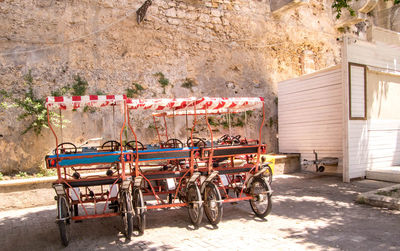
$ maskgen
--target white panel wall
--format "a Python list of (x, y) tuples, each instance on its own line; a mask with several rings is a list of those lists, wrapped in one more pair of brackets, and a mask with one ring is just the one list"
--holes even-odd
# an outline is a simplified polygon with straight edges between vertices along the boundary
[(380, 44), (374, 44), (363, 41), (356, 40), (349, 38), (347, 46), (347, 61), (355, 63), (364, 64), (368, 66), (372, 66), (390, 70), (400, 70), (400, 46)]
[(366, 169), (378, 169), (384, 167), (389, 167), (395, 165), (400, 165), (400, 120), (352, 120), (349, 124), (349, 146), (348, 144), (349, 154), (350, 178), (362, 177), (366, 175)]
[(316, 73), (285, 81), (278, 84), (278, 97), (279, 103), (278, 107), (279, 147), (279, 151), (285, 153), (300, 153), (302, 159), (314, 159), (313, 150), (317, 151), (319, 157), (338, 157), (340, 160), (340, 165), (337, 171), (341, 171), (343, 129), (343, 114), (342, 75), (340, 67), (336, 66)]
[[(352, 178), (365, 177), (367, 169), (378, 169), (381, 167), (386, 167), (400, 164), (400, 120), (347, 120), (347, 141), (345, 145), (347, 148), (345, 159), (345, 172), (344, 176), (346, 181)], [(347, 67), (348, 62), (362, 64), (368, 67), (374, 67), (384, 70), (391, 71), (400, 69), (400, 47), (394, 45), (374, 44), (357, 40), (353, 38), (344, 39), (344, 67)], [(347, 79), (345, 77), (345, 93), (349, 88)], [(348, 107), (346, 107), (344, 116), (349, 118)], [(350, 105), (347, 100), (346, 106)], [(392, 109), (399, 109), (397, 106)]]

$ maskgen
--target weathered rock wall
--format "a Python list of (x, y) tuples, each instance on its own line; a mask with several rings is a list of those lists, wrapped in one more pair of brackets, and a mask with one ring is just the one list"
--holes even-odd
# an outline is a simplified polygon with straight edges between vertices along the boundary
[[(265, 142), (269, 144), (269, 151), (277, 150), (276, 129), (276, 83), (281, 80), (336, 64), (340, 61), (340, 48), (336, 41), (337, 34), (333, 26), (334, 19), (331, 12), (331, 1), (311, 0), (309, 4), (276, 16), (271, 14), (268, 0), (253, 0), (183, 0), (177, 1), (155, 0), (148, 10), (144, 21), (139, 26), (136, 21), (136, 10), (143, 4), (144, 0), (104, 0), (100, 1), (86, 0), (32, 0), (28, 1), (4, 0), (0, 3), (0, 89), (22, 95), (26, 90), (22, 77), (30, 70), (34, 79), (34, 94), (42, 98), (53, 91), (72, 82), (74, 75), (78, 74), (89, 82), (87, 94), (98, 92), (121, 94), (135, 81), (146, 87), (140, 97), (228, 96), (262, 96), (266, 98), (266, 124), (263, 128)], [(28, 121), (16, 121), (18, 109), (13, 108), (0, 111), (0, 164), (0, 172), (37, 169), (48, 150), (54, 148), (54, 140), (48, 129), (39, 138), (30, 132), (23, 136), (19, 135)], [(107, 132), (111, 127), (112, 116), (110, 112), (67, 114), (75, 119), (63, 132), (64, 139), (76, 143), (82, 142), (84, 138), (97, 137), (111, 138), (114, 134)], [(140, 123), (140, 141), (149, 142), (156, 139), (156, 135), (148, 130), (150, 121), (137, 116), (136, 121)], [(154, 75), (161, 71), (170, 81), (165, 94)], [(256, 112), (251, 119), (250, 133), (254, 137), (259, 119)], [(180, 86), (186, 78), (193, 79), (197, 85), (190, 90)], [(184, 138), (184, 123), (180, 121), (176, 134)], [(242, 133), (244, 128), (235, 128)], [(220, 134), (227, 131), (220, 128)]]

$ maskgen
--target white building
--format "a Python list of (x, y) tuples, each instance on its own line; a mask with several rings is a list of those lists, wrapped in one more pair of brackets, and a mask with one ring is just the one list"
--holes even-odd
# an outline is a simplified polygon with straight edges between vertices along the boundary
[(329, 167), (325, 171), (338, 173), (343, 175), (343, 181), (348, 182), (353, 178), (363, 177), (390, 180), (400, 182), (400, 33), (395, 32), (375, 27), (371, 27), (368, 32), (368, 42), (349, 37), (343, 37), (342, 60), (341, 64), (303, 76), (278, 83), (279, 151), (283, 153), (300, 153), (302, 159), (314, 160), (313, 149), (318, 153), (318, 158), (329, 157), (339, 157), (339, 166)]

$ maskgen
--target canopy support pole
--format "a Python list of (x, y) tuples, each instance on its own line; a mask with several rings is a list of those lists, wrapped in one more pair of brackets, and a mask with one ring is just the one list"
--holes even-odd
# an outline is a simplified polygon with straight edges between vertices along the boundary
[(166, 139), (167, 142), (168, 140), (168, 134), (167, 125), (165, 117), (166, 116), (164, 113), (163, 117), (165, 129)]
[(259, 137), (258, 148), (256, 164), (256, 172), (258, 172), (259, 168), (260, 161), (261, 149), (262, 132), (262, 130), (265, 120), (265, 104), (263, 100), (262, 105), (262, 109), (263, 117), (262, 122), (259, 129)]
[(229, 132), (229, 136), (232, 136), (231, 127), (231, 122), (230, 109), (228, 109), (228, 120)]
[(191, 176), (193, 175), (194, 171), (194, 148), (193, 135), (194, 129), (196, 125), (197, 119), (196, 102), (195, 100), (194, 102), (194, 119), (193, 126), (191, 130), (191, 136), (190, 134), (191, 140), (191, 144), (192, 150), (191, 148), (190, 163), (190, 170)]
[(154, 114), (153, 117), (154, 124), (157, 134), (159, 142), (160, 145), (161, 143), (161, 138), (157, 125)]
[(61, 142), (63, 142), (63, 131), (62, 116), (62, 112), (60, 108), (59, 111), (60, 124), (61, 128), (60, 126), (61, 134)]
[[(140, 175), (139, 168), (139, 160), (138, 147), (138, 143), (137, 136), (133, 128), (130, 123), (129, 111), (127, 108), (126, 114), (128, 126), (129, 127), (131, 131), (134, 136), (135, 140), (135, 150), (136, 148), (135, 156), (135, 177), (138, 177)], [(153, 118), (154, 120), (154, 115)], [(157, 132), (158, 134), (158, 131)]]
[(248, 131), (247, 124), (247, 111), (244, 111), (245, 115), (245, 137), (246, 141), (248, 137), (247, 133)]
[[(56, 142), (56, 153), (57, 159), (59, 158), (58, 143), (58, 138), (52, 126), (50, 119), (50, 112), (48, 106), (47, 107), (47, 118), (49, 127), (51, 130), (55, 138)], [(56, 163), (57, 171), (58, 181), (62, 180), (61, 179), (61, 173), (58, 161)]]
[(187, 108), (186, 110), (186, 117), (185, 115), (186, 119), (186, 127), (185, 132), (186, 130), (187, 139), (189, 137), (188, 126), (188, 119)]
[(176, 138), (176, 134), (175, 119), (175, 112), (173, 109), (173, 128), (174, 138)]
[(213, 166), (212, 165), (213, 154), (214, 150), (213, 135), (212, 129), (209, 123), (208, 118), (208, 106), (206, 106), (205, 113), (205, 117), (206, 123), (210, 132), (211, 140), (211, 148), (209, 154), (208, 169), (208, 173), (211, 174)]
[(112, 129), (113, 134), (112, 136), (114, 141), (115, 137), (115, 106), (112, 106), (113, 116), (112, 114), (113, 118)]

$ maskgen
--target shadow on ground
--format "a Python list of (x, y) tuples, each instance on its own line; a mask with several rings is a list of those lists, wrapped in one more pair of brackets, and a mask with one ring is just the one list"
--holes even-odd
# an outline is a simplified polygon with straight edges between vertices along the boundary
[[(135, 250), (167, 250), (176, 247), (178, 241), (173, 240), (175, 234), (183, 234), (189, 239), (198, 239), (199, 244), (208, 236), (223, 236), (229, 237), (231, 233), (221, 235), (220, 231), (231, 232), (237, 234), (241, 234), (241, 226), (247, 226), (254, 230), (255, 236), (262, 235), (289, 243), (295, 243), (301, 245), (306, 249), (316, 247), (326, 249), (342, 249), (381, 250), (400, 249), (400, 240), (399, 236), (400, 216), (399, 212), (357, 204), (354, 201), (358, 193), (378, 188), (384, 184), (365, 183), (358, 181), (347, 184), (342, 183), (340, 178), (307, 174), (299, 174), (277, 178), (273, 184), (273, 204), (272, 213), (264, 220), (255, 217), (247, 201), (234, 205), (229, 203), (224, 204), (223, 219), (219, 226), (214, 228), (204, 219), (199, 229), (195, 230), (191, 225), (186, 208), (149, 211), (147, 215), (147, 229), (144, 236), (134, 237), (129, 242), (122, 234), (122, 225), (119, 217), (88, 220), (78, 223), (72, 223), (72, 240), (67, 250), (80, 250), (84, 249), (97, 250), (122, 249)], [(61, 248), (59, 233), (55, 220), (56, 211), (54, 206), (49, 206), (28, 210), (18, 210), (14, 212), (0, 212), (0, 243), (4, 249), (21, 250), (52, 250)], [(152, 236), (167, 236), (171, 234), (171, 241), (159, 241)], [(252, 238), (251, 233), (243, 233), (243, 235)]]

